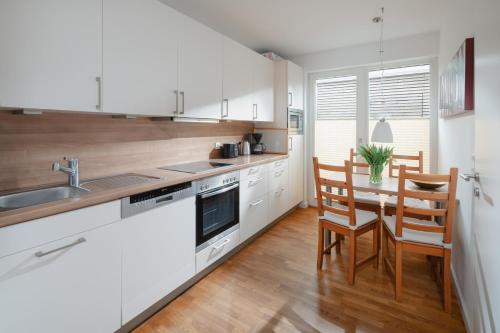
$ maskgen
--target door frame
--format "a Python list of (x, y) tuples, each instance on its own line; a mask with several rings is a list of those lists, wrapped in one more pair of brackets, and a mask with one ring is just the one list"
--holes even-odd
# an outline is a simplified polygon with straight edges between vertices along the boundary
[[(306, 135), (306, 164), (305, 162), (306, 175), (305, 179), (307, 183), (306, 196), (309, 205), (316, 206), (312, 160), (314, 155), (315, 139), (315, 119), (316, 115), (315, 108), (315, 83), (318, 79), (330, 77), (350, 75), (356, 75), (358, 88), (357, 99), (357, 119), (365, 119), (365, 121), (357, 121), (356, 126), (356, 141), (357, 145), (368, 142), (369, 135), (368, 106), (368, 73), (373, 70), (379, 70), (380, 64), (368, 64), (365, 65), (318, 71), (310, 71), (305, 73), (306, 101), (305, 133)], [(384, 67), (400, 67), (420, 65), (426, 64), (430, 65), (430, 157), (430, 171), (433, 173), (437, 172), (438, 156), (437, 157), (438, 141), (438, 110), (437, 106), (438, 94), (438, 58), (434, 56), (430, 57), (422, 57), (411, 59), (386, 62)]]

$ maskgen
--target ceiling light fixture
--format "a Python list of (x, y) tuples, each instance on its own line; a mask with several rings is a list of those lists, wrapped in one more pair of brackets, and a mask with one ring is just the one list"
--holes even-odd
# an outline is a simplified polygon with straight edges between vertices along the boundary
[[(383, 37), (384, 29), (383, 31), (384, 21), (384, 7), (381, 7), (381, 16), (374, 17), (372, 21), (377, 24), (380, 24), (380, 39), (379, 44), (380, 66), (380, 71), (381, 71), (379, 88), (381, 93), (381, 97), (382, 105), (383, 109), (385, 109), (385, 98), (383, 88), (384, 66), (384, 61), (383, 56), (384, 52)], [(393, 136), (390, 124), (386, 122), (385, 117), (382, 117), (376, 124), (372, 133), (371, 140), (372, 142), (389, 143), (393, 143)]]

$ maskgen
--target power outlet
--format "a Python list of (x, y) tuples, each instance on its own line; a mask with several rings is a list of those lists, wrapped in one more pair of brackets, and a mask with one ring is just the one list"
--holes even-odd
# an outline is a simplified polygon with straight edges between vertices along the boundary
[(222, 144), (220, 142), (216, 142), (214, 146), (216, 150), (217, 149), (221, 149), (222, 148)]

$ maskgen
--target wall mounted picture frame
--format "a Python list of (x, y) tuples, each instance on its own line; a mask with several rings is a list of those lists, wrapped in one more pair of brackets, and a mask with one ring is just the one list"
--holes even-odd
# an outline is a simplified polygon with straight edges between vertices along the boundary
[(467, 38), (453, 57), (440, 77), (439, 88), (439, 108), (441, 117), (446, 118), (474, 111), (474, 38)]

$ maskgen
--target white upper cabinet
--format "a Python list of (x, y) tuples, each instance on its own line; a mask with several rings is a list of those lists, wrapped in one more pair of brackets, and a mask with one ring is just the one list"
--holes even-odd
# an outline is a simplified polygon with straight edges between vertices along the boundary
[(253, 119), (257, 121), (273, 121), (274, 113), (274, 98), (273, 94), (274, 82), (274, 65), (272, 61), (256, 53), (253, 54), (254, 62), (253, 93)]
[(288, 65), (287, 69), (288, 73), (288, 107), (290, 108), (303, 110), (304, 108), (303, 89), (304, 91), (303, 80), (304, 80), (303, 75), (303, 69), (300, 67), (289, 61), (288, 60)]
[(98, 111), (99, 99), (99, 83), (95, 78), (101, 76), (101, 42), (102, 0), (2, 0), (0, 6), (0, 106), (6, 107), (57, 110)]
[(179, 15), (181, 23), (175, 30), (180, 36), (179, 45), (179, 107), (176, 116), (183, 117), (220, 119), (221, 115), (222, 91), (223, 61), (223, 37), (218, 33), (208, 28), (188, 17)]
[(254, 61), (253, 52), (244, 46), (226, 37), (224, 39), (224, 64), (223, 87), (222, 119), (241, 120), (253, 120), (253, 77)]
[(156, 0), (104, 0), (103, 39), (103, 106), (105, 112), (138, 115), (163, 116), (173, 116), (177, 106), (178, 66), (178, 39), (179, 29), (178, 24), (180, 16), (176, 11)]

